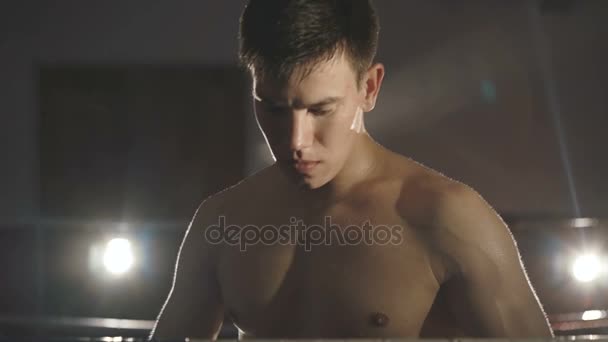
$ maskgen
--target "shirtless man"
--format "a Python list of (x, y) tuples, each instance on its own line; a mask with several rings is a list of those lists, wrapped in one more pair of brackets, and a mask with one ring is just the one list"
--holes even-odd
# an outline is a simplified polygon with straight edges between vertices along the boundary
[[(180, 337), (216, 338), (225, 316), (238, 327), (241, 338), (302, 338), (485, 337), (552, 337), (552, 333), (544, 313), (524, 271), (512, 234), (497, 214), (473, 189), (380, 146), (366, 133), (363, 116), (374, 108), (384, 75), (384, 65), (373, 62), (377, 44), (378, 20), (369, 0), (250, 0), (241, 19), (241, 61), (251, 70), (256, 117), (276, 161), (271, 166), (201, 203), (181, 245), (173, 286), (152, 334), (156, 339)], [(288, 241), (271, 234), (262, 239), (261, 228), (293, 226), (296, 221), (299, 227), (316, 227), (316, 235), (303, 233), (310, 241), (294, 241), (293, 230), (285, 231)], [(371, 232), (374, 240), (347, 243), (335, 238), (329, 243), (319, 243), (318, 235), (328, 231), (356, 238), (352, 227), (360, 227), (362, 233)]]

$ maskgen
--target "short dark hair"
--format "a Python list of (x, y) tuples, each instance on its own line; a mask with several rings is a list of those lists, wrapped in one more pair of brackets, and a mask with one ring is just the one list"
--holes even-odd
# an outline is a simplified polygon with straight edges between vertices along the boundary
[(239, 37), (240, 43), (239, 59), (242, 65), (250, 69), (259, 77), (271, 74), (278, 79), (287, 80), (296, 68), (303, 68), (304, 76), (310, 72), (318, 62), (331, 60), (337, 53), (345, 53), (355, 71), (358, 82), (372, 63), (376, 53), (378, 42), (379, 20), (371, 0), (249, 0), (241, 16)]

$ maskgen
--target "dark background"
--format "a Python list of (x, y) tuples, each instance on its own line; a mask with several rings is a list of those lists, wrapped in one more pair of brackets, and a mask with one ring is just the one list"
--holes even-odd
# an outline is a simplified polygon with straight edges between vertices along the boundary
[[(172, 266), (184, 230), (200, 200), (271, 163), (251, 111), (249, 77), (237, 67), (237, 28), (243, 1), (130, 1), (1, 2), (0, 10), (0, 250), (0, 317), (66, 316), (152, 320), (156, 316), (169, 288)], [(378, 61), (385, 63), (387, 73), (376, 110), (365, 117), (368, 130), (380, 143), (468, 184), (481, 193), (508, 222), (515, 235), (533, 283), (548, 313), (554, 315), (608, 308), (608, 275), (588, 287), (574, 282), (568, 273), (568, 256), (591, 246), (607, 249), (608, 186), (604, 178), (608, 171), (606, 132), (608, 125), (608, 65), (608, 2), (600, 0), (562, 1), (519, 1), (376, 0), (382, 26)], [(139, 262), (126, 278), (108, 279), (89, 260), (94, 247), (117, 233), (132, 237)], [(575, 229), (566, 220), (578, 217), (598, 218), (591, 227)]]

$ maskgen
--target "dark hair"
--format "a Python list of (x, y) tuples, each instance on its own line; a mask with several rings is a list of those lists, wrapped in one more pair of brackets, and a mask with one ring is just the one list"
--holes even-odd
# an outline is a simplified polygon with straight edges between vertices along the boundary
[(357, 83), (375, 58), (378, 42), (379, 20), (371, 0), (249, 0), (242, 14), (240, 24), (240, 63), (250, 69), (258, 78), (271, 74), (279, 80), (287, 80), (296, 68), (303, 68), (303, 77), (311, 71), (317, 63), (331, 59), (338, 53), (345, 53), (357, 76)]

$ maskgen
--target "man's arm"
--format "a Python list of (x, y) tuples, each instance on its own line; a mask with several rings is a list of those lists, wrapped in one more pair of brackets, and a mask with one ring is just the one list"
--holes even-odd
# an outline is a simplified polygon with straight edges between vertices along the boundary
[(178, 254), (172, 287), (159, 315), (150, 337), (158, 339), (181, 338), (187, 337), (213, 339), (217, 337), (223, 321), (223, 306), (216, 271), (215, 253), (212, 247), (205, 239), (204, 230), (217, 219), (216, 211), (206, 200), (198, 209), (185, 235)]
[(455, 271), (447, 284), (446, 295), (453, 313), (473, 337), (552, 337), (553, 334), (543, 310), (524, 270), (516, 244), (507, 226), (491, 207), (472, 189), (462, 184), (453, 185), (440, 196), (435, 224), (438, 228), (440, 248), (452, 261)]

